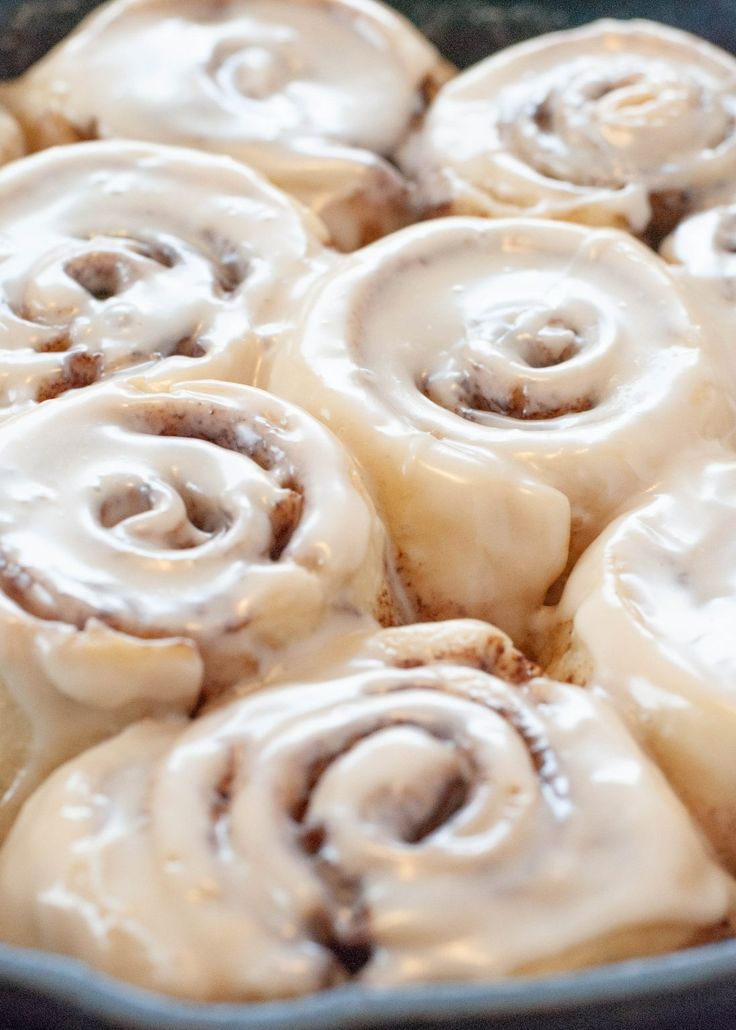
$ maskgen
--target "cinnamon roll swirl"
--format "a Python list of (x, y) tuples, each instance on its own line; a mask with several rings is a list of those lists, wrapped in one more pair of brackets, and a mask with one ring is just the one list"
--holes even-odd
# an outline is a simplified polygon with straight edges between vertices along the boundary
[(611, 525), (584, 555), (573, 572), (554, 618), (555, 630), (549, 635), (545, 660), (554, 675), (580, 683), (596, 684), (613, 700), (706, 830), (732, 870), (736, 870), (736, 649), (732, 627), (736, 616), (736, 544), (733, 531), (736, 502), (736, 461), (730, 453), (695, 451), (661, 491)]
[(159, 0), (115, 0), (83, 22), (82, 26), (11, 88), (6, 98), (24, 125), (34, 149), (83, 138), (127, 138), (179, 144), (230, 155), (251, 165), (316, 211), (325, 220), (338, 247), (349, 251), (411, 220), (410, 186), (389, 160), (450, 70), (427, 40), (403, 16), (373, 0)]
[(155, 366), (176, 378), (214, 377), (249, 382), (272, 341), (290, 324), (306, 287), (323, 268), (327, 253), (321, 245), (319, 224), (256, 174), (228, 159), (154, 145), (112, 142), (57, 148), (12, 164), (0, 172), (0, 417), (114, 374)]
[(471, 68), (443, 89), (428, 115), (425, 128), (406, 150), (405, 165), (422, 180), (427, 206), (458, 213), (497, 216), (523, 214), (621, 227), (661, 239), (695, 202), (736, 175), (736, 62), (730, 55), (687, 33), (649, 22), (604, 20), (577, 29), (544, 36), (504, 50)]
[(567, 565), (603, 527), (622, 503), (657, 478), (668, 457), (699, 436), (725, 432), (732, 424), (701, 348), (701, 336), (667, 268), (642, 245), (618, 232), (533, 220), (446, 219), (408, 228), (352, 257), (321, 287), (293, 340), (277, 354), (268, 382), (272, 390), (298, 402), (326, 422), (359, 458), (399, 549), (403, 577), (422, 616), (430, 619), (468, 615), (494, 622), (519, 640), (523, 637), (528, 615)]
[[(606, 704), (574, 687), (534, 678), (517, 687), (460, 660), (409, 668), (377, 666), (318, 683), (295, 684), (254, 694), (198, 720), (183, 732), (171, 723), (142, 722), (59, 770), (26, 806), (0, 855), (0, 936), (10, 943), (65, 952), (135, 984), (195, 999), (266, 999), (300, 995), (350, 980), (372, 985), (490, 978), (571, 968), (682, 946), (717, 934), (733, 903), (733, 884), (709, 857), (685, 811)], [(46, 846), (33, 846), (41, 832)]]
[(349, 613), (394, 622), (393, 596), (387, 584), (386, 536), (348, 458), (328, 431), (300, 410), (253, 388), (209, 382), (163, 388), (141, 380), (104, 384), (13, 419), (0, 428), (0, 677), (4, 682), (3, 702), (22, 724), (22, 762), (4, 720), (0, 724), (0, 770), (7, 752), (12, 751), (0, 787), (0, 832), (42, 774), (89, 743), (146, 714), (187, 713), (240, 680), (262, 675), (286, 647)]

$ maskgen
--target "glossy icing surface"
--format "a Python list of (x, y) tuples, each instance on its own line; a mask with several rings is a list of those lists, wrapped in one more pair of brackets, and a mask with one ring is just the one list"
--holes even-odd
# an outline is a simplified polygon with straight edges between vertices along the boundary
[(360, 458), (402, 552), (406, 578), (430, 617), (462, 613), (445, 607), (452, 602), (517, 634), (535, 597), (540, 599), (568, 561), (569, 549), (576, 556), (626, 499), (654, 480), (677, 447), (704, 434), (725, 433), (732, 425), (701, 347), (703, 339), (668, 269), (645, 248), (621, 233), (532, 220), (446, 219), (407, 229), (349, 259), (317, 295), (291, 344), (278, 353), (268, 384), (327, 422)]
[[(465, 980), (554, 967), (562, 959), (575, 966), (683, 942), (721, 922), (729, 908), (732, 886), (707, 856), (686, 814), (609, 709), (579, 689), (538, 679), (514, 687), (468, 664), (429, 662), (409, 669), (380, 661), (327, 682), (286, 686), (235, 702), (183, 731), (174, 724), (141, 723), (72, 763), (49, 780), (22, 814), (0, 858), (0, 929), (12, 942), (63, 950), (140, 984), (197, 999), (289, 997), (352, 979), (375, 985), (450, 978)], [(408, 654), (417, 656), (408, 627)], [(402, 649), (393, 630), (393, 655)], [(42, 832), (47, 847), (33, 846)]]
[(0, 172), (0, 418), (48, 398), (114, 374), (152, 368), (175, 379), (212, 376), (248, 382), (273, 342), (294, 319), (301, 295), (326, 263), (318, 223), (251, 171), (231, 161), (179, 149), (132, 143), (82, 143), (27, 158)]
[(29, 766), (4, 801), (13, 806), (38, 774), (33, 770), (79, 750), (78, 744), (146, 714), (185, 711), (246, 677), (261, 675), (282, 649), (324, 627), (334, 613), (363, 613), (389, 621), (394, 616), (386, 569), (387, 556), (384, 532), (346, 454), (323, 427), (303, 412), (255, 389), (213, 382), (161, 388), (151, 381), (104, 384), (10, 421), (0, 431), (0, 665), (4, 687), (35, 726)]
[(567, 584), (558, 613), (559, 621), (571, 620), (572, 642), (566, 665), (574, 672), (577, 654), (584, 679), (603, 689), (616, 702), (714, 838), (716, 844), (732, 865), (736, 865), (732, 828), (736, 813), (732, 799), (736, 777), (733, 741), (736, 733), (736, 644), (731, 627), (736, 616), (736, 464), (730, 452), (695, 450), (658, 494), (611, 526), (582, 558)]
[[(667, 261), (680, 266), (690, 274), (699, 278), (717, 279), (729, 284), (736, 276), (736, 204), (722, 204), (695, 214), (684, 220), (662, 246), (661, 252)], [(736, 290), (732, 290), (732, 299), (736, 300)]]
[(676, 205), (687, 204), (690, 198), (732, 180), (736, 166), (736, 63), (730, 55), (691, 35), (652, 22), (603, 20), (574, 30), (547, 35), (507, 49), (479, 63), (445, 87), (432, 110), (415, 154), (407, 156), (408, 165), (423, 177), (430, 205), (453, 204), (460, 212), (496, 215), (523, 213), (629, 227), (636, 232), (644, 231), (656, 210), (652, 194), (671, 204), (674, 192), (683, 192)]
[[(325, 216), (340, 244), (349, 249), (370, 233), (370, 220), (394, 219), (385, 232), (408, 220), (408, 186), (386, 160), (401, 143), (414, 117), (426, 107), (425, 91), (449, 75), (434, 48), (400, 15), (370, 0), (239, 0), (227, 4), (211, 0), (118, 0), (90, 18), (24, 78), (8, 99), (26, 122), (33, 145), (47, 145), (59, 131), (180, 144), (231, 155), (255, 167)], [(369, 210), (359, 211), (358, 197)], [(362, 230), (351, 223), (366, 222)]]
[[(603, 22), (529, 42), (491, 57), (435, 94), (453, 71), (407, 21), (373, 0), (111, 0), (22, 80), (1, 90), (37, 150), (69, 142), (0, 172), (0, 545), (0, 941), (66, 953), (129, 982), (191, 999), (232, 1001), (288, 998), (353, 981), (373, 987), (550, 973), (716, 941), (736, 926), (735, 747), (736, 460), (733, 454), (736, 390), (736, 61), (696, 38), (646, 22)], [(492, 621), (529, 646), (540, 607), (547, 677)], [(0, 108), (0, 162), (21, 152), (17, 125)], [(418, 218), (459, 213), (404, 230), (346, 259), (324, 248), (355, 249)], [(615, 226), (657, 244), (681, 221), (657, 256)], [(249, 163), (313, 210), (292, 202), (244, 164)]]

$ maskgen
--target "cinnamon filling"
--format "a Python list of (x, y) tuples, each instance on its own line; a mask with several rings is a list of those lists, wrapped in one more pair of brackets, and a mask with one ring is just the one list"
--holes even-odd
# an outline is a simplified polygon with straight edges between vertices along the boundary
[[(234, 420), (230, 413), (218, 411), (210, 406), (199, 405), (195, 403), (179, 409), (170, 407), (165, 411), (153, 409), (146, 412), (145, 419), (135, 419), (136, 430), (162, 436), (187, 437), (204, 441), (241, 454), (250, 459), (273, 476), (286, 493), (271, 510), (272, 540), (268, 553), (271, 561), (278, 561), (288, 546), (301, 519), (304, 506), (304, 492), (284, 452), (274, 439), (273, 429), (266, 418), (257, 416), (249, 420)], [(200, 528), (213, 525), (212, 513), (203, 524), (196, 514), (191, 523)], [(218, 528), (224, 528), (221, 519)]]
[(106, 301), (123, 292), (131, 283), (130, 269), (126, 265), (119, 254), (101, 251), (81, 255), (67, 262), (64, 267), (66, 274), (77, 283), (97, 301)]
[(463, 393), (465, 402), (455, 412), (468, 420), (474, 420), (475, 413), (490, 413), (522, 421), (538, 421), (555, 419), (568, 415), (586, 412), (596, 407), (596, 401), (589, 397), (579, 397), (558, 406), (546, 406), (530, 398), (525, 387), (520, 386), (513, 389), (510, 395), (504, 398), (488, 396), (477, 387), (469, 378), (464, 385)]
[(274, 507), (271, 512), (271, 518), (273, 542), (269, 554), (270, 560), (274, 562), (279, 560), (289, 544), (300, 521), (304, 505), (303, 492), (296, 486), (287, 487), (288, 493)]
[(395, 658), (392, 663), (395, 668), (404, 669), (418, 668), (436, 663), (458, 664), (481, 671), (515, 685), (521, 684), (540, 674), (539, 668), (519, 651), (505, 647), (502, 640), (496, 638), (488, 642), (487, 646), (482, 649), (450, 647), (434, 651), (429, 662), (422, 657)]
[[(298, 828), (296, 843), (315, 864), (315, 869), (328, 894), (329, 903), (309, 917), (305, 930), (310, 937), (333, 955), (336, 965), (329, 977), (330, 984), (356, 977), (370, 961), (374, 952), (370, 923), (370, 911), (364, 901), (361, 880), (348, 874), (324, 855), (330, 840), (328, 829), (322, 822), (305, 824), (310, 799), (321, 779), (332, 764), (361, 742), (390, 728), (414, 725), (406, 719), (395, 719), (375, 726), (371, 729), (355, 734), (334, 752), (315, 758), (307, 767), (301, 790), (290, 808), (291, 817)], [(390, 826), (405, 844), (418, 845), (451, 820), (467, 803), (471, 792), (472, 764), (461, 748), (455, 745), (466, 769), (447, 778), (434, 798), (426, 799), (422, 790), (415, 796), (410, 795), (398, 802), (394, 796), (374, 799), (375, 814)], [(422, 726), (423, 730), (445, 743), (454, 743), (439, 730)]]
[(103, 358), (100, 353), (89, 353), (85, 351), (76, 350), (68, 354), (60, 371), (56, 374), (42, 381), (39, 385), (36, 392), (36, 401), (41, 402), (55, 398), (71, 390), (83, 388), (93, 384), (102, 378), (104, 367)]

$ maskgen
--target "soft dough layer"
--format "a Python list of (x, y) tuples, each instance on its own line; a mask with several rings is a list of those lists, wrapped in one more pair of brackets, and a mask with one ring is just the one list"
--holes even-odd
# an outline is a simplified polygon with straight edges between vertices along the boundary
[(321, 244), (321, 225), (258, 175), (233, 161), (174, 148), (132, 143), (89, 143), (57, 148), (12, 164), (0, 174), (0, 417), (111, 375), (154, 367), (174, 379), (208, 377), (250, 382), (276, 339), (297, 316), (301, 297), (330, 257)]
[(704, 827), (731, 868), (736, 870), (736, 642), (733, 629), (736, 618), (736, 461), (729, 453), (696, 451), (659, 493), (613, 524), (580, 560), (568, 583), (555, 618), (556, 628), (548, 641), (546, 661), (554, 675), (580, 683), (594, 683), (613, 700)]
[[(337, 678), (265, 691), (233, 703), (183, 730), (174, 723), (143, 722), (56, 772), (25, 807), (0, 857), (0, 936), (11, 943), (67, 952), (106, 972), (141, 985), (195, 999), (264, 999), (298, 995), (352, 979), (372, 985), (479, 979), (581, 966), (678, 947), (716, 934), (732, 903), (732, 882), (710, 861), (690, 820), (655, 768), (643, 757), (612, 710), (578, 688), (516, 675), (513, 685), (478, 667), (494, 636), (508, 660), (511, 644), (488, 627), (449, 626), (464, 640), (466, 659), (447, 655), (448, 627), (440, 627), (439, 662), (432, 660), (429, 630), (393, 630), (388, 648), (376, 641), (362, 668), (348, 668)], [(490, 666), (503, 676), (503, 660)]]
[(302, 411), (257, 390), (227, 384), (201, 383), (166, 388), (138, 381), (102, 385), (11, 420), (0, 431), (0, 673), (11, 717), (0, 718), (0, 833), (40, 776), (70, 755), (142, 715), (189, 711), (239, 681), (263, 675), (288, 647), (328, 628), (331, 621), (364, 614), (390, 624), (395, 618), (384, 532), (348, 458), (332, 435)]
[(736, 62), (733, 57), (694, 36), (652, 22), (602, 20), (575, 30), (546, 35), (504, 50), (469, 69), (442, 90), (428, 116), (425, 127), (404, 154), (405, 165), (422, 180), (426, 205), (459, 213), (497, 216), (524, 214), (616, 226), (660, 237), (698, 200), (736, 174)]
[(732, 425), (702, 349), (702, 338), (673, 279), (656, 256), (625, 234), (532, 220), (445, 219), (406, 229), (350, 258), (322, 287), (290, 343), (277, 353), (268, 388), (298, 402), (327, 423), (359, 458), (400, 551), (403, 576), (423, 618), (475, 615), (496, 623), (517, 639), (524, 634), (527, 618), (568, 563), (599, 533), (622, 503), (658, 478), (669, 457), (702, 434), (726, 432)]
[(427, 40), (403, 16), (373, 0), (205, 0), (116, 0), (86, 19), (79, 29), (10, 89), (6, 97), (25, 126), (35, 149), (81, 138), (130, 138), (185, 145), (232, 156), (253, 166), (317, 211), (326, 221), (339, 247), (350, 250), (405, 223), (411, 218), (409, 186), (389, 160), (450, 70)]

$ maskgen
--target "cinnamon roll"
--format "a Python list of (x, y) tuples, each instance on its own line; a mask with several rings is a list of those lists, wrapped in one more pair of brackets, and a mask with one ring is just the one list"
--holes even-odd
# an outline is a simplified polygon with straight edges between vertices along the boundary
[(143, 721), (59, 770), (25, 807), (0, 856), (0, 937), (13, 944), (62, 951), (135, 984), (194, 999), (243, 1000), (297, 996), (350, 980), (373, 986), (444, 980), (473, 980), (566, 969), (678, 947), (717, 935), (733, 904), (733, 882), (712, 862), (685, 811), (607, 705), (575, 687), (534, 678), (518, 687), (461, 660), (398, 669), (391, 662), (318, 683), (295, 684), (254, 694), (182, 729), (170, 723)]
[(81, 139), (119, 137), (181, 144), (232, 156), (262, 171), (272, 181), (313, 208), (325, 220), (338, 247), (348, 251), (411, 220), (410, 186), (389, 160), (450, 70), (427, 40), (402, 16), (374, 0), (159, 0), (115, 0), (85, 20), (81, 27), (12, 87), (6, 99), (24, 125), (34, 149)]
[(0, 428), (0, 704), (12, 710), (11, 723), (0, 719), (0, 833), (39, 777), (69, 755), (145, 714), (187, 713), (239, 681), (262, 675), (287, 646), (329, 626), (331, 620), (366, 615), (388, 624), (395, 620), (394, 598), (388, 583), (386, 537), (351, 463), (331, 434), (302, 411), (253, 388), (209, 382), (163, 387), (141, 380), (104, 384), (17, 417)]
[(426, 205), (458, 213), (497, 216), (523, 214), (621, 227), (660, 240), (695, 202), (736, 175), (736, 62), (730, 55), (687, 33), (650, 22), (604, 20), (573, 30), (547, 35), (507, 49), (472, 67), (443, 89), (429, 113), (423, 131), (410, 144), (404, 157), (405, 165), (422, 180)]
[(434, 619), (468, 615), (494, 622), (516, 638), (523, 639), (527, 617), (563, 570), (602, 529), (622, 503), (658, 477), (668, 457), (699, 436), (725, 432), (733, 426), (701, 348), (701, 337), (668, 269), (642, 245), (621, 233), (537, 220), (446, 219), (409, 228), (352, 256), (320, 289), (293, 339), (277, 353), (268, 381), (270, 389), (298, 402), (326, 422), (359, 458), (397, 543), (404, 580), (423, 618)]
[(612, 524), (580, 560), (568, 582), (548, 637), (545, 660), (554, 675), (579, 683), (594, 684), (617, 704), (634, 730), (706, 830), (732, 870), (736, 870), (736, 650), (732, 626), (736, 617), (736, 546), (733, 529), (736, 506), (736, 459), (729, 453), (695, 451), (662, 490)]
[(303, 293), (330, 256), (321, 244), (319, 224), (256, 174), (228, 159), (154, 145), (112, 142), (57, 148), (12, 164), (0, 172), (0, 417), (117, 373), (154, 367), (159, 375), (165, 368), (172, 379), (207, 377), (250, 382), (269, 348), (294, 318)]

